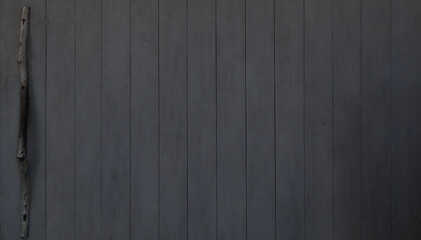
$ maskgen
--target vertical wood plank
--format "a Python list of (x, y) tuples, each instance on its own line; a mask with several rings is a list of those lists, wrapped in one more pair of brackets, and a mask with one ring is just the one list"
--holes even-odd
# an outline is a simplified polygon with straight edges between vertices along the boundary
[(159, 4), (159, 66), (160, 72), (159, 89), (160, 93), (159, 112), (160, 116), (159, 123), (160, 134), (159, 139), (160, 162), (159, 171), (159, 224), (160, 234), (159, 238), (163, 240), (176, 240), (187, 239), (187, 154), (187, 23), (186, 0), (161, 0)]
[(158, 240), (158, 165), (159, 158), (158, 145), (159, 122), (158, 105), (159, 101), (158, 88), (158, 1), (154, 0), (137, 0), (131, 2), (131, 99), (132, 104), (131, 107), (131, 157), (132, 161), (131, 170), (131, 239), (143, 239)]
[(362, 239), (367, 240), (389, 240), (391, 229), (391, 178), (390, 143), (389, 139), (390, 133), (390, 29), (390, 1), (380, 1), (364, 0), (362, 3), (362, 165)]
[(421, 2), (414, 0), (405, 0), (401, 1), (392, 1), (391, 18), (392, 16), (391, 37), (392, 48), (391, 52), (392, 56), (391, 95), (391, 121), (392, 133), (391, 138), (392, 182), (393, 186), (392, 209), (392, 239), (404, 239), (413, 240), (421, 238), (421, 177), (420, 173), (421, 169), (421, 124), (421, 83), (420, 79), (421, 73), (421, 47), (420, 43), (421, 35), (421, 23), (419, 19), (421, 12)]
[(217, 45), (217, 137), (217, 239), (226, 240), (239, 240), (246, 239), (246, 186), (245, 119), (245, 0), (216, 0), (217, 25), (216, 29)]
[(305, 1), (305, 176), (305, 200), (306, 210), (305, 223), (306, 239), (313, 240), (333, 240), (333, 169), (332, 152), (333, 148), (332, 143), (332, 83), (332, 0)]
[(21, 194), (19, 180), (19, 174), (16, 156), (17, 150), (17, 142), (19, 115), (19, 80), (17, 58), (19, 43), (19, 38), (20, 18), (21, 14), (19, 1), (2, 1), (0, 7), (0, 30), (1, 34), (0, 45), (1, 58), (0, 59), (0, 151), (1, 155), (0, 168), (0, 239), (10, 239), (17, 238), (20, 233), (20, 211)]
[(76, 5), (76, 95), (76, 110), (75, 135), (76, 143), (75, 154), (76, 158), (75, 167), (75, 208), (76, 228), (75, 233), (76, 239), (101, 239), (101, 0), (91, 0), (87, 1), (77, 0)]
[(75, 209), (75, 183), (74, 167), (75, 161), (75, 71), (75, 2), (72, 0), (61, 0), (59, 1), (47, 1), (47, 8), (48, 25), (47, 34), (47, 84), (46, 88), (47, 100), (47, 117), (46, 121), (47, 126), (46, 133), (47, 140), (46, 165), (47, 176), (46, 181), (46, 206), (47, 218), (46, 229), (47, 239), (75, 239), (75, 221), (74, 217)]
[(334, 0), (333, 3), (333, 140), (334, 182), (334, 239), (353, 240), (361, 239), (361, 170), (362, 166), (361, 157), (361, 42), (361, 0)]
[(215, 47), (215, 0), (188, 0), (188, 37), (188, 132), (188, 239), (207, 240), (216, 240), (216, 114)]
[(45, 134), (46, 121), (45, 120), (45, 96), (46, 76), (45, 68), (46, 64), (45, 51), (45, 25), (45, 0), (33, 2), (24, 1), (24, 4), (28, 4), (31, 8), (30, 19), (29, 61), (30, 72), (29, 87), (29, 108), (28, 131), (28, 156), (30, 176), (31, 192), (31, 201), (29, 233), (28, 239), (46, 239), (45, 193), (45, 161), (46, 157), (45, 146), (46, 139)]
[(102, 3), (102, 239), (130, 239), (130, 136), (130, 33), (130, 0), (121, 1), (103, 0)]
[(258, 1), (254, 0), (246, 0), (246, 98), (247, 170), (247, 239), (251, 240), (258, 239), (275, 239), (275, 159), (274, 98), (274, 21), (273, 0)]
[(304, 202), (304, 101), (304, 1), (288, 0), (275, 0), (275, 76), (276, 86), (275, 91), (276, 129), (276, 216), (277, 239), (289, 239), (304, 240), (304, 217), (305, 213)]

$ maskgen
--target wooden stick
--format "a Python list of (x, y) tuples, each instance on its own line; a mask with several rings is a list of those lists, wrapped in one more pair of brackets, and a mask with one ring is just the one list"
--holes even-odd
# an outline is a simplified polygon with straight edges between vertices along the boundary
[(29, 20), (30, 8), (27, 6), (22, 6), (22, 13), (20, 31), (19, 53), (18, 58), (18, 62), (20, 74), (20, 116), (19, 129), (18, 144), (17, 157), (19, 168), (22, 197), (22, 205), (21, 228), (20, 237), (24, 239), (27, 237), (28, 233), (29, 217), (30, 195), (29, 173), (28, 169), (27, 150), (28, 105), (28, 91), (29, 82), (28, 63), (28, 54), (27, 56), (28, 49), (29, 27)]

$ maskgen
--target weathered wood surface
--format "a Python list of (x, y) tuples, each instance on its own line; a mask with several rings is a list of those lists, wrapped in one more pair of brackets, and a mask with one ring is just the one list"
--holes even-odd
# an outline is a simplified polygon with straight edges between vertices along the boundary
[(0, 2), (0, 30), (1, 34), (0, 41), (0, 137), (0, 233), (0, 239), (19, 239), (21, 224), (21, 193), (18, 164), (16, 160), (16, 145), (18, 141), (20, 89), (19, 70), (17, 63), (17, 51), (19, 47), (19, 31), (21, 16), (21, 10), (22, 4), (16, 1)]
[(59, 239), (66, 240), (75, 239), (75, 125), (75, 105), (76, 101), (75, 82), (76, 78), (75, 71), (75, 55), (76, 51), (75, 40), (76, 35), (75, 20), (75, 0), (61, 0), (57, 1), (48, 1), (47, 4), (46, 14), (48, 22), (46, 32), (46, 153), (46, 197), (45, 201), (46, 213), (46, 239)]
[(101, 9), (97, 7), (101, 1), (97, 0), (77, 0), (75, 7), (77, 13), (75, 17), (76, 24), (75, 53), (75, 162), (75, 219), (79, 219), (75, 223), (75, 239), (82, 239), (101, 240), (101, 206), (102, 208), (101, 185), (101, 117), (101, 51)]
[(391, 7), (391, 49), (390, 112), (390, 148), (392, 188), (391, 240), (406, 239), (413, 240), (421, 238), (421, 147), (421, 97), (421, 67), (421, 47), (420, 43), (421, 35), (421, 2), (413, 0), (403, 0), (401, 1), (393, 1)]
[(381, 0), (363, 0), (362, 5), (362, 84), (361, 88), (362, 104), (362, 181), (362, 237), (363, 239), (386, 240), (391, 240), (391, 188), (390, 121), (391, 112), (390, 105), (390, 81), (391, 59), (390, 52), (390, 2), (386, 2)]
[(247, 191), (247, 239), (251, 240), (266, 239), (275, 239), (275, 169), (275, 157), (274, 90), (274, 20), (273, 1), (269, 0), (246, 0), (246, 32), (245, 36), (246, 40), (246, 101), (246, 131)]
[(332, 70), (333, 86), (332, 84), (333, 118), (333, 181), (334, 182), (333, 197), (334, 239), (351, 240), (360, 239), (362, 235), (362, 159), (361, 152), (362, 145), (361, 141), (362, 137), (362, 120), (361, 87), (362, 83), (361, 74), (361, 24), (361, 0), (333, 0), (333, 38), (332, 59), (333, 63)]
[(19, 66), (20, 78), (20, 102), (19, 125), (17, 156), (19, 170), (21, 190), (21, 230), (20, 237), (24, 239), (27, 237), (28, 232), (29, 220), (30, 198), (31, 194), (30, 185), (29, 168), (28, 164), (27, 149), (28, 116), (29, 98), (29, 79), (28, 56), (28, 44), (30, 24), (30, 8), (27, 6), (22, 6), (22, 14), (20, 24), (19, 52), (17, 61)]
[(187, 46), (187, 0), (160, 0), (159, 5), (159, 126), (159, 187), (159, 239), (164, 240), (178, 240), (187, 239), (188, 233), (188, 174), (187, 170), (188, 166), (188, 113)]
[(246, 209), (247, 209), (246, 181), (247, 175), (246, 150), (245, 91), (245, 1), (241, 0), (221, 1), (216, 0), (216, 42), (217, 114), (217, 227), (217, 239), (246, 239), (247, 233)]
[(333, 240), (334, 226), (334, 207), (333, 203), (334, 189), (333, 173), (334, 168), (333, 147), (333, 78), (332, 73), (333, 61), (332, 57), (333, 39), (332, 31), (333, 27), (332, 17), (333, 11), (332, 0), (318, 0), (316, 1), (306, 1), (304, 8), (305, 19), (304, 60), (305, 68), (304, 72), (305, 78), (304, 88), (305, 96), (305, 121), (304, 119), (305, 137), (304, 147), (305, 149), (305, 221), (305, 239), (318, 240)]
[(216, 216), (217, 212), (216, 205), (217, 200), (216, 189), (216, 128), (217, 124), (216, 115), (216, 69), (215, 12), (215, 0), (188, 0), (188, 23), (187, 21), (188, 31), (187, 39), (188, 53), (188, 138), (188, 231), (188, 239), (215, 240), (217, 231), (216, 224)]
[(131, 6), (131, 124), (131, 217), (131, 235), (132, 239), (143, 239), (158, 240), (159, 222), (158, 200), (159, 166), (158, 162), (159, 152), (158, 142), (159, 138), (159, 110), (158, 106), (159, 102), (158, 79), (159, 74), (158, 69), (158, 1), (154, 0), (142, 0), (138, 1), (132, 1)]
[[(46, 97), (45, 93), (46, 89), (46, 49), (45, 42), (46, 36), (45, 13), (45, 0), (27, 2), (26, 0), (19, 4), (29, 4), (31, 9), (29, 51), (29, 65), (31, 82), (29, 86), (29, 96), (28, 137), (28, 152), (30, 172), (31, 192), (31, 205), (36, 207), (31, 207), (29, 220), (30, 222), (28, 239), (46, 239), (46, 206), (45, 202), (46, 196), (46, 168), (45, 170), (46, 152)], [(15, 239), (13, 238), (5, 238), (8, 239)]]
[(20, 234), (21, 208), (18, 163), (15, 159), (19, 120), (19, 70), (16, 63), (19, 35), (20, 10), (22, 5), (31, 5), (31, 27), (29, 45), (29, 75), (28, 156), (32, 196), (28, 239), (225, 239), (233, 240), (256, 239), (340, 240), (347, 239), (419, 239), (421, 214), (420, 183), (420, 92), (421, 38), (420, 29), (421, 2), (414, 0), (391, 1), (371, 0), (355, 1), (333, 0), (298, 1), (288, 0), (263, 1), (249, 0), (206, 1), (180, 0), (130, 0), (118, 1), (46, 0), (31, 2), (24, 0), (3, 0), (0, 8), (0, 240), (16, 239)]
[(304, 240), (305, 210), (304, 198), (305, 193), (304, 130), (304, 32), (304, 22), (303, 1), (287, 0), (287, 1), (275, 1), (275, 87), (276, 161), (276, 222), (277, 240), (289, 239)]
[(131, 230), (130, 217), (131, 210), (130, 195), (130, 168), (131, 164), (130, 149), (131, 122), (130, 119), (131, 96), (130, 49), (130, 0), (117, 1), (109, 0), (102, 0), (102, 46), (101, 51), (102, 67), (101, 120), (102, 152), (101, 156), (102, 160), (101, 173), (102, 189), (101, 200), (102, 204), (101, 209), (101, 239), (115, 239), (126, 240), (130, 239)]

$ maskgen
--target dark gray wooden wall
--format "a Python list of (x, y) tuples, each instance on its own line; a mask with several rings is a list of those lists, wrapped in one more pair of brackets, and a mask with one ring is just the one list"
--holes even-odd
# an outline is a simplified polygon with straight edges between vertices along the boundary
[(126, 239), (164, 240), (421, 240), (421, 2), (416, 0), (103, 0), (0, 0), (0, 240), (18, 239), (19, 229), (20, 194), (17, 165), (15, 158), (18, 121), (18, 76), (17, 59), (20, 6), (27, 3), (32, 7), (30, 45), (31, 75), (29, 137), (29, 155), (32, 190), (32, 203), (29, 239), (68, 240)]

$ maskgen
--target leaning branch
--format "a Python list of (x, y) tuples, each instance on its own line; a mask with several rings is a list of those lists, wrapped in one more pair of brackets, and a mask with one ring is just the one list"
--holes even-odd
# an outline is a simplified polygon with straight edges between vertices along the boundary
[(26, 239), (28, 233), (29, 217), (30, 195), (29, 173), (28, 169), (27, 148), (27, 136), (28, 114), (28, 88), (29, 84), (28, 61), (28, 54), (27, 56), (28, 49), (29, 27), (29, 18), (30, 8), (25, 5), (22, 9), (22, 13), (20, 29), (20, 36), (18, 60), (20, 75), (20, 112), (19, 129), (18, 144), (17, 157), (19, 168), (21, 189), (22, 193), (22, 205), (21, 228), (20, 238)]

